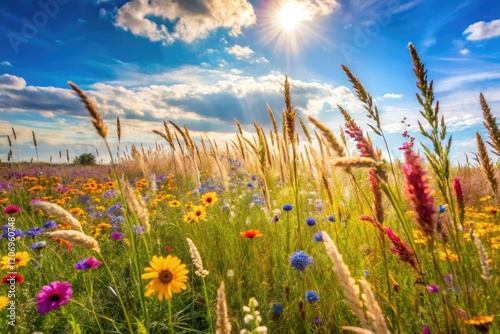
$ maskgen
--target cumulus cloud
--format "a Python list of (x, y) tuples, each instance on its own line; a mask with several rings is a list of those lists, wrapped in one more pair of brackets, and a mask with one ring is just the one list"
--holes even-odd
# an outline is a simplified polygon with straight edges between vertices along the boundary
[(325, 16), (331, 14), (333, 10), (340, 6), (337, 0), (310, 0), (306, 1), (300, 2), (306, 14), (306, 20), (312, 20), (316, 16), (320, 15), (321, 16)]
[(462, 55), (466, 55), (470, 53), (471, 52), (467, 49), (466, 48), (462, 49), (459, 51)]
[(226, 48), (226, 51), (230, 54), (235, 55), (237, 59), (247, 58), (251, 58), (254, 53), (254, 51), (248, 46), (243, 47), (237, 44), (236, 44), (231, 47)]
[(500, 36), (500, 19), (497, 19), (489, 22), (481, 21), (477, 22), (469, 26), (462, 34), (467, 35), (466, 39), (472, 41), (478, 41), (482, 40), (489, 39)]
[[(165, 44), (169, 44), (179, 40), (189, 43), (195, 40), (204, 38), (211, 32), (219, 28), (228, 28), (230, 36), (238, 36), (243, 28), (253, 25), (257, 20), (252, 5), (246, 0), (131, 0), (118, 9), (115, 25), (135, 35), (145, 37), (152, 41), (160, 41)], [(156, 23), (160, 20), (171, 22), (174, 26), (169, 29), (168, 24)]]
[(18, 90), (23, 89), (26, 85), (26, 81), (22, 78), (13, 75), (7, 74), (3, 74), (1, 75), (0, 76), (0, 88), (7, 89)]

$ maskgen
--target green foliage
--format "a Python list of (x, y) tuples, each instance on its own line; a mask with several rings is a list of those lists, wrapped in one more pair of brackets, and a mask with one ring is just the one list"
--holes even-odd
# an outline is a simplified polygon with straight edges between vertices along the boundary
[(96, 164), (96, 157), (91, 153), (84, 153), (74, 158), (73, 164), (78, 165), (87, 166), (91, 166)]

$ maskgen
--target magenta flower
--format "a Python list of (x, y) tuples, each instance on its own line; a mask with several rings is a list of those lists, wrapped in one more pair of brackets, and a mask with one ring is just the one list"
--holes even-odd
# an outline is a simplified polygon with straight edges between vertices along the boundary
[(21, 210), (17, 205), (8, 205), (4, 210), (4, 214), (10, 215), (13, 214), (18, 214), (22, 211)]
[(431, 293), (438, 293), (440, 290), (438, 286), (436, 285), (431, 285), (433, 284), (426, 286), (425, 288)]
[(75, 265), (75, 269), (80, 270), (85, 270), (94, 268), (99, 266), (103, 263), (99, 261), (97, 261), (95, 257), (92, 256), (87, 259), (84, 259), (79, 262)]
[(36, 298), (38, 305), (38, 314), (44, 314), (50, 312), (50, 311), (59, 309), (63, 305), (67, 304), (71, 297), (73, 291), (70, 283), (66, 282), (62, 283), (59, 281), (54, 281), (48, 285), (44, 286), (39, 293)]
[(123, 234), (119, 232), (115, 231), (111, 233), (111, 238), (116, 241), (123, 239)]

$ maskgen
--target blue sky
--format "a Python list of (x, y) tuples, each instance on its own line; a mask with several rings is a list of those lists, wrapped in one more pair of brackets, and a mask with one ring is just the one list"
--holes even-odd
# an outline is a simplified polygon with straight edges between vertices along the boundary
[(270, 128), (266, 102), (279, 115), (283, 107), (282, 87), (285, 73), (291, 78), (292, 100), (300, 116), (313, 115), (337, 132), (342, 122), (337, 103), (346, 108), (365, 130), (366, 116), (340, 66), (346, 64), (373, 96), (380, 110), (384, 130), (388, 136), (392, 152), (398, 155), (397, 148), (402, 141), (401, 121), (405, 116), (413, 131), (421, 117), (415, 96), (416, 88), (407, 43), (414, 43), (435, 82), (435, 94), (454, 140), (453, 159), (463, 160), (464, 154), (475, 151), (474, 133), (478, 130), (484, 134), (478, 96), (483, 92), (494, 114), (500, 110), (500, 3), (495, 0), (475, 1), (389, 0), (268, 0), (258, 1), (236, 0), (29, 0), (0, 2), (0, 136), (0, 158), (5, 162), (9, 150), (7, 138), (15, 127), (21, 159), (28, 160), (35, 156), (31, 131), (36, 133), (41, 159), (59, 161), (59, 151), (69, 149), (71, 156), (103, 149), (82, 105), (66, 83), (72, 80), (89, 94), (109, 125), (110, 143), (116, 143), (116, 116), (120, 117), (123, 128), (123, 142), (152, 146), (160, 139), (150, 131), (162, 128), (162, 120), (186, 124), (195, 138), (203, 134), (220, 141), (230, 138), (238, 131), (232, 118), (237, 118), (250, 134), (254, 121)]

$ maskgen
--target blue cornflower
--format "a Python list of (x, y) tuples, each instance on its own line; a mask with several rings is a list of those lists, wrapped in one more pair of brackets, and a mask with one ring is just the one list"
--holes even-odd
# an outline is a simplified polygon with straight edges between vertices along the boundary
[(103, 216), (103, 212), (98, 211), (98, 212), (91, 213), (90, 216), (95, 217), (101, 217)]
[(38, 250), (46, 247), (47, 244), (46, 241), (40, 241), (38, 242), (37, 242), (30, 246), (29, 248), (33, 250)]
[(276, 314), (281, 314), (283, 311), (283, 306), (279, 303), (275, 303), (272, 305), (273, 313)]
[[(2, 238), (7, 239), (11, 238), (9, 237), (20, 238), (24, 238), (25, 234), (24, 233), (21, 229), (11, 229), (9, 233), (8, 229), (2, 236)], [(9, 234), (10, 232), (10, 236)]]
[(311, 257), (307, 255), (304, 251), (300, 250), (293, 253), (290, 258), (290, 263), (296, 270), (300, 271), (304, 271), (307, 267), (313, 263)]
[(115, 195), (115, 191), (112, 189), (111, 189), (107, 190), (107, 191), (103, 193), (102, 197), (105, 198), (109, 198), (114, 196)]
[(45, 228), (51, 229), (55, 229), (59, 227), (58, 226), (56, 222), (52, 220), (48, 220), (50, 221), (45, 222), (43, 226)]
[(286, 204), (284, 205), (283, 206), (283, 210), (286, 211), (291, 211), (293, 207), (291, 204)]
[(29, 236), (33, 237), (43, 235), (45, 231), (43, 228), (38, 227), (34, 227), (27, 230), (26, 234)]
[(246, 185), (250, 188), (253, 188), (254, 187), (253, 183), (250, 183), (250, 182)]
[(86, 210), (88, 212), (90, 212), (94, 210), (95, 209), (95, 205), (91, 205), (93, 206), (89, 206)]
[(439, 205), (439, 212), (440, 214), (444, 213), (445, 209), (446, 209), (446, 205), (441, 205), (443, 204)]
[(363, 274), (366, 276), (370, 275), (369, 274), (369, 270), (363, 270)]
[(141, 234), (145, 232), (145, 230), (143, 226), (141, 226), (133, 225), (133, 229), (134, 233), (139, 234)]
[(317, 325), (322, 323), (322, 321), (321, 317), (316, 317), (313, 321), (313, 323)]
[(120, 215), (121, 216), (114, 216), (111, 220), (111, 224), (116, 224), (121, 223), (125, 221), (125, 218), (124, 217)]
[(313, 218), (310, 217), (306, 219), (306, 222), (308, 226), (314, 226), (316, 224), (316, 220)]
[(252, 175), (251, 178), (253, 181), (256, 181), (257, 178), (256, 175)]
[(322, 236), (322, 232), (321, 231), (319, 232), (313, 235), (315, 236), (313, 237), (315, 242), (322, 242), (323, 240)]
[(307, 290), (305, 294), (307, 303), (308, 302), (311, 303), (317, 302), (319, 299), (319, 297), (316, 291), (311, 290)]
[(331, 215), (329, 217), (328, 215), (328, 220), (331, 222), (335, 222), (336, 218), (335, 220), (335, 216)]
[(107, 211), (107, 215), (111, 217), (117, 214), (121, 213), (121, 209), (123, 206), (123, 204), (119, 203), (117, 204), (115, 204), (109, 207)]
[(84, 204), (88, 204), (92, 198), (90, 196), (86, 195), (82, 195), (81, 197), (80, 195), (80, 202)]

